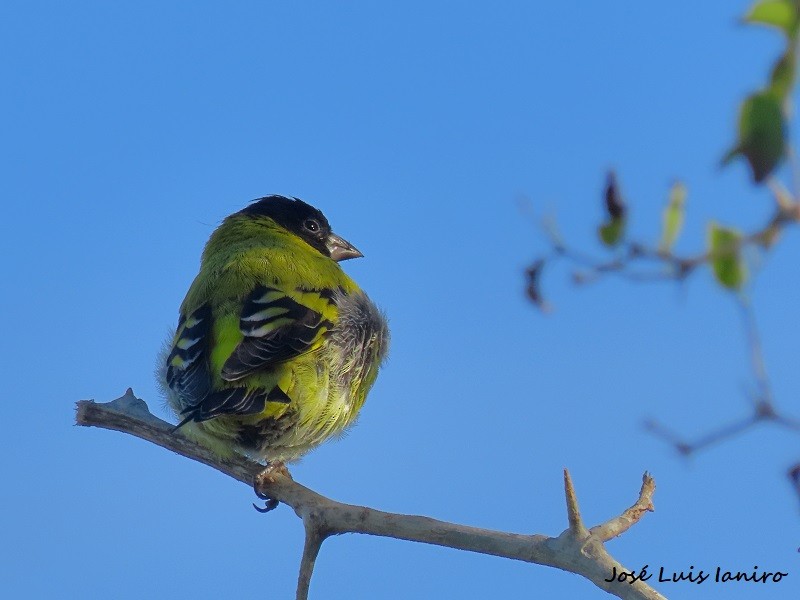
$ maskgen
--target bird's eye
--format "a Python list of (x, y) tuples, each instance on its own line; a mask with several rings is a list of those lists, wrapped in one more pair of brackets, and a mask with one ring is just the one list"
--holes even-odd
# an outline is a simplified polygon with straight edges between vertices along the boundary
[(318, 221), (314, 219), (306, 219), (303, 224), (304, 228), (312, 232), (316, 233), (321, 229), (320, 225)]

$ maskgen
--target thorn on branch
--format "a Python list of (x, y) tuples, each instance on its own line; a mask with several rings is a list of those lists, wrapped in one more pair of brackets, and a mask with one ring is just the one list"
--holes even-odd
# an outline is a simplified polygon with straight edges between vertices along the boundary
[(564, 468), (564, 482), (566, 503), (569, 528), (572, 532), (579, 535), (584, 533), (586, 529), (581, 516), (577, 498), (569, 471)]

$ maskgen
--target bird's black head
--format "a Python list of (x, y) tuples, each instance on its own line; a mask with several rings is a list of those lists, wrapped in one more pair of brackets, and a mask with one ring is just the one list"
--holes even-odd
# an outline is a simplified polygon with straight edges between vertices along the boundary
[(256, 217), (268, 217), (289, 231), (295, 234), (321, 253), (337, 261), (363, 256), (356, 248), (332, 232), (328, 221), (321, 211), (297, 198), (290, 198), (278, 195), (271, 195), (256, 200), (240, 212), (240, 214)]

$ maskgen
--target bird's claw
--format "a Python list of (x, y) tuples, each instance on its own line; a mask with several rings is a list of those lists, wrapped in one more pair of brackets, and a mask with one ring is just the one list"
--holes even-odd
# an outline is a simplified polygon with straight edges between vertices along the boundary
[(260, 491), (259, 487), (259, 483), (264, 476), (269, 473), (275, 472), (291, 479), (291, 476), (285, 464), (281, 461), (275, 461), (267, 464), (264, 470), (260, 474), (256, 476), (253, 486), (256, 496), (266, 502), (263, 508), (253, 503), (254, 508), (261, 513), (269, 512), (275, 509), (279, 505), (279, 501)]
[(258, 512), (262, 513), (266, 513), (271, 511), (278, 507), (279, 501), (257, 492), (258, 497), (266, 501), (264, 507), (261, 507), (254, 503), (253, 502), (253, 506)]
[(265, 501), (263, 507), (258, 506), (257, 504), (253, 503), (253, 507), (259, 512), (266, 513), (271, 511), (278, 507), (279, 501), (260, 491), (256, 482), (254, 486), (254, 491), (256, 496), (261, 500)]
[(272, 498), (268, 495), (259, 491), (258, 489), (254, 489), (255, 494), (259, 499), (264, 500), (272, 500)]

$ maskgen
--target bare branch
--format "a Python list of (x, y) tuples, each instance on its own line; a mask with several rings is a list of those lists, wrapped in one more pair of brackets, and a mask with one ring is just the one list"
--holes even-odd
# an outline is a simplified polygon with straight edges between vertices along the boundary
[(322, 544), (326, 537), (315, 525), (309, 521), (304, 521), (306, 534), (304, 548), (301, 562), (296, 595), (296, 600), (305, 600), (308, 596), (313, 569)]
[(758, 390), (754, 398), (754, 408), (757, 413), (764, 413), (768, 416), (774, 414), (772, 393), (763, 355), (762, 346), (753, 308), (749, 299), (744, 295), (739, 295), (738, 301), (742, 316), (743, 323), (748, 346), (753, 374)]
[[(689, 255), (678, 255), (668, 248), (651, 246), (635, 241), (622, 241), (609, 258), (600, 259), (569, 247), (550, 222), (542, 225), (551, 245), (550, 255), (536, 259), (527, 270), (528, 286), (526, 290), (529, 298), (539, 309), (549, 309), (549, 304), (540, 289), (541, 272), (553, 261), (563, 259), (573, 264), (572, 278), (574, 283), (581, 285), (593, 283), (611, 274), (635, 282), (675, 281), (682, 282), (701, 266), (712, 263), (723, 254), (738, 253), (748, 246), (766, 250), (774, 244), (783, 230), (790, 226), (800, 225), (800, 202), (772, 178), (769, 183), (774, 199), (774, 212), (761, 228), (742, 236), (733, 244), (715, 252), (710, 250)], [(764, 358), (760, 337), (751, 302), (741, 291), (735, 296), (741, 313), (755, 390), (748, 393), (752, 406), (751, 414), (728, 425), (718, 427), (692, 442), (686, 441), (659, 423), (651, 420), (646, 423), (648, 430), (673, 445), (680, 454), (686, 456), (740, 434), (760, 423), (767, 422), (795, 431), (800, 431), (800, 420), (779, 412), (774, 400)]]
[(651, 420), (645, 422), (645, 428), (656, 436), (670, 443), (682, 455), (686, 456), (740, 434), (753, 427), (763, 419), (756, 414), (753, 414), (727, 425), (722, 426), (710, 432), (691, 442), (687, 442), (658, 422)]
[(617, 518), (588, 531), (581, 521), (577, 500), (569, 473), (565, 470), (565, 488), (570, 526), (556, 538), (538, 534), (529, 535), (500, 532), (444, 522), (426, 517), (388, 513), (365, 507), (344, 504), (327, 498), (293, 481), (282, 465), (267, 468), (244, 457), (222, 460), (209, 451), (175, 432), (173, 426), (150, 414), (144, 402), (136, 398), (130, 388), (123, 397), (106, 404), (83, 401), (77, 403), (76, 424), (111, 429), (131, 434), (205, 464), (255, 488), (258, 494), (289, 505), (303, 521), (306, 533), (305, 546), (298, 580), (297, 599), (307, 599), (314, 565), (322, 543), (329, 536), (344, 533), (361, 533), (432, 544), (550, 566), (583, 576), (608, 593), (627, 600), (664, 600), (663, 596), (640, 580), (632, 582), (623, 575), (630, 572), (608, 554), (602, 542), (625, 531), (652, 507), (651, 497), (654, 489), (653, 479), (646, 475), (639, 501)]
[(243, 457), (236, 456), (229, 460), (223, 460), (211, 451), (172, 431), (175, 426), (156, 417), (150, 413), (145, 402), (135, 396), (129, 387), (125, 395), (111, 402), (100, 404), (90, 401), (79, 401), (76, 406), (76, 424), (84, 426), (94, 426), (130, 434), (165, 448), (183, 456), (207, 465), (247, 485), (253, 485), (254, 477), (263, 470), (264, 466)]
[[(654, 247), (635, 241), (624, 242), (610, 259), (602, 260), (569, 247), (560, 237), (555, 238), (545, 229), (550, 239), (552, 255), (544, 260), (551, 260), (556, 257), (563, 257), (582, 270), (573, 272), (573, 280), (580, 284), (591, 283), (600, 279), (607, 274), (614, 274), (626, 279), (638, 282), (657, 281), (682, 281), (699, 267), (711, 263), (720, 256), (720, 252), (707, 251), (681, 256), (672, 251)], [(769, 248), (786, 227), (800, 224), (800, 204), (779, 188), (773, 187), (776, 203), (776, 210), (769, 219), (761, 228), (741, 237), (736, 243), (722, 250), (724, 255), (754, 246), (762, 248)], [(635, 270), (641, 264), (654, 266), (649, 270)]]
[(647, 472), (643, 476), (643, 481), (639, 496), (636, 502), (621, 515), (591, 529), (591, 533), (602, 541), (607, 541), (622, 534), (642, 518), (646, 512), (652, 512), (655, 510), (652, 499), (655, 489), (655, 481)]

